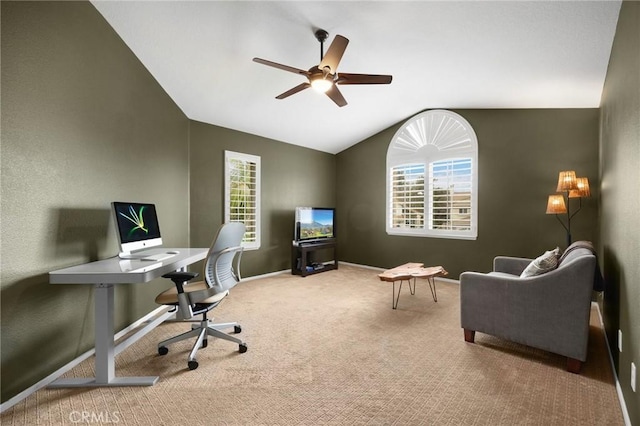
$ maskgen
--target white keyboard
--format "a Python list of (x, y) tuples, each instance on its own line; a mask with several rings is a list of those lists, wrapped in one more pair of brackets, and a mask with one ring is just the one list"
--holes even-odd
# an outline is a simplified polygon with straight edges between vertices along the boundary
[(160, 253), (158, 254), (151, 255), (143, 258), (140, 260), (147, 261), (156, 261), (156, 262), (165, 260), (175, 256), (175, 254), (171, 253)]

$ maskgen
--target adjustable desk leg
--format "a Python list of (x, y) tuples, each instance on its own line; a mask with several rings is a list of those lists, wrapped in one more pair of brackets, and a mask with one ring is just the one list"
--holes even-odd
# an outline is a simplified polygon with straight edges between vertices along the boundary
[(158, 376), (138, 377), (115, 377), (115, 363), (114, 358), (115, 354), (114, 335), (114, 286), (110, 284), (97, 284), (95, 288), (95, 364), (96, 378), (64, 378), (55, 380), (47, 387), (54, 388), (89, 387), (120, 386), (151, 386), (157, 382)]
[(106, 384), (112, 381), (115, 376), (114, 330), (114, 320), (113, 316), (114, 304), (114, 289), (113, 285), (97, 285), (95, 289), (95, 369), (96, 375), (95, 382), (98, 384)]

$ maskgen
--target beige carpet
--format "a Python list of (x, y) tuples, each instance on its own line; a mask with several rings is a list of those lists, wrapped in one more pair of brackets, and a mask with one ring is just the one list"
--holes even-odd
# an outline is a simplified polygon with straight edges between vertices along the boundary
[[(391, 310), (391, 283), (379, 282), (376, 271), (343, 265), (340, 269), (304, 278), (287, 274), (241, 283), (214, 312), (220, 321), (240, 320), (249, 351), (239, 355), (236, 344), (212, 339), (208, 348), (199, 351), (197, 371), (186, 370), (186, 358), (191, 342), (174, 345), (167, 356), (157, 356), (156, 342), (189, 328), (187, 324), (165, 323), (115, 358), (117, 376), (159, 375), (161, 380), (153, 387), (41, 390), (2, 414), (2, 425), (78, 424), (82, 414), (106, 423), (133, 425), (380, 425), (622, 425), (623, 421), (597, 311), (593, 310), (588, 359), (580, 375), (565, 372), (565, 358), (477, 333), (476, 344), (465, 343), (459, 323), (459, 291), (456, 283), (438, 281), (438, 303), (433, 302), (426, 281), (418, 281), (417, 295), (411, 296), (405, 284), (397, 310)], [(66, 374), (70, 377), (93, 376), (93, 357)]]

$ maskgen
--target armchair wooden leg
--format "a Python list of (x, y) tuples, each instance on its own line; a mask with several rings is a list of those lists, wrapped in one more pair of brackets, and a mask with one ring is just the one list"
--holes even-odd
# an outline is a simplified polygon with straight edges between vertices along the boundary
[(579, 360), (572, 358), (567, 358), (567, 371), (568, 371), (572, 373), (579, 374), (581, 368), (582, 362)]
[(474, 343), (475, 333), (475, 331), (473, 330), (464, 329), (464, 338), (466, 342)]

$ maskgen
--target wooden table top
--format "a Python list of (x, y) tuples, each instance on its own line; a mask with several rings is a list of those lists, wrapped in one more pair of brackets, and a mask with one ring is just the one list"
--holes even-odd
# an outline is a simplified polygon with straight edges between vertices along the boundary
[(392, 282), (400, 280), (407, 280), (411, 278), (429, 278), (439, 276), (445, 276), (449, 274), (442, 266), (424, 267), (423, 263), (407, 263), (385, 271), (378, 275), (381, 281), (385, 281)]

